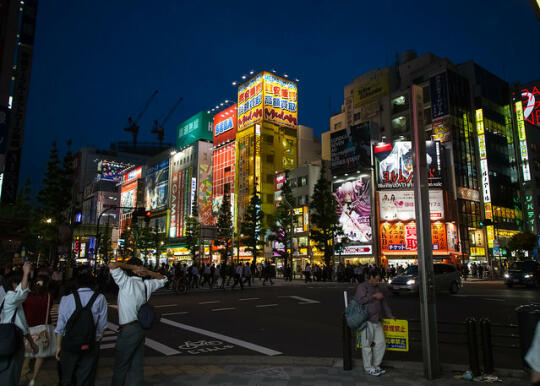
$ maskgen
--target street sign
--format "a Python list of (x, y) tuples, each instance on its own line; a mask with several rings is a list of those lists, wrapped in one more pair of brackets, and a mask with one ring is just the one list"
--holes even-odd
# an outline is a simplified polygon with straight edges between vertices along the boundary
[[(409, 336), (408, 321), (406, 320), (383, 319), (382, 323), (386, 344), (386, 351), (394, 351), (409, 352)], [(361, 350), (361, 332), (357, 331), (356, 348)]]

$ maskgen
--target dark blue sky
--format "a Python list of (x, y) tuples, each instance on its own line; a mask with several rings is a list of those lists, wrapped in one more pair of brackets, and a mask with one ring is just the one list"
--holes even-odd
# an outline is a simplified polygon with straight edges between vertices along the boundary
[(328, 128), (330, 98), (332, 112), (338, 111), (343, 100), (343, 87), (364, 72), (393, 63), (395, 54), (413, 48), (420, 54), (431, 52), (457, 63), (472, 60), (508, 81), (527, 81), (539, 78), (540, 51), (538, 47), (540, 24), (535, 17), (529, 0), (511, 0), (324, 1), (182, 1), (96, 0), (92, 1), (42, 0), (39, 5), (30, 95), (26, 123), (21, 178), (31, 177), (34, 187), (40, 186), (52, 140), (57, 141), (63, 153), (67, 139), (72, 139), (74, 151), (86, 144), (108, 149), (110, 141), (131, 140), (130, 134), (122, 130), (129, 115), (136, 114), (154, 89), (159, 89), (159, 94), (141, 122), (140, 141), (156, 140), (150, 133), (152, 122), (166, 113), (180, 95), (185, 99), (166, 126), (166, 141), (174, 142), (176, 125), (186, 118), (223, 100), (237, 97), (231, 82), (252, 70), (275, 69), (299, 79), (299, 123), (314, 127), (318, 134)]

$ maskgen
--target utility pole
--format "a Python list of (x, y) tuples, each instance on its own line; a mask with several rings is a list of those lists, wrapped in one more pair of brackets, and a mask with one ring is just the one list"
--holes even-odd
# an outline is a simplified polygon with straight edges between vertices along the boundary
[(437, 329), (436, 304), (434, 284), (434, 275), (432, 251), (430, 214), (425, 135), (423, 116), (423, 97), (422, 88), (413, 84), (409, 95), (412, 108), (412, 146), (411, 151), (413, 155), (414, 187), (418, 261), (419, 267), (420, 289), (421, 331), (425, 377), (431, 380), (440, 376), (440, 368)]

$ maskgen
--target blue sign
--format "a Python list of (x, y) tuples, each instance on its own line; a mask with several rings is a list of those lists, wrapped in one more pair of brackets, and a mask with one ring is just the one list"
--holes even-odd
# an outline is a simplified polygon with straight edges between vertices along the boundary
[(229, 118), (219, 123), (215, 126), (215, 136), (217, 136), (231, 129), (233, 129), (234, 126), (232, 117)]

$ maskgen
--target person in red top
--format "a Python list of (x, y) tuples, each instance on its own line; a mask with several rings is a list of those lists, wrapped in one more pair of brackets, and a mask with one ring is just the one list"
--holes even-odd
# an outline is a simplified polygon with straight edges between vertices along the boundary
[[(52, 296), (48, 290), (49, 281), (48, 276), (38, 275), (32, 284), (30, 293), (23, 304), (23, 306), (29, 328), (37, 326), (51, 324), (50, 313), (53, 304), (53, 300)], [(39, 352), (35, 355), (27, 352), (23, 366), (23, 375), (30, 373), (30, 359), (35, 358), (34, 370), (32, 376), (29, 386), (33, 386), (37, 377), (44, 360), (52, 352), (47, 346), (54, 343), (54, 336), (48, 336), (46, 345), (38, 344), (39, 348)]]

